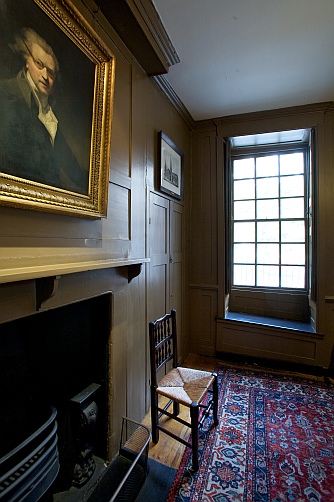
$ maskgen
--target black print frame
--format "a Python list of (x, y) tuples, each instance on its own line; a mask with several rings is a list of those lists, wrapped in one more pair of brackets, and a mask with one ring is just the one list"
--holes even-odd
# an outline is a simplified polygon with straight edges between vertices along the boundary
[[(68, 0), (0, 0), (0, 204), (22, 208), (96, 219), (106, 216), (108, 191), (115, 61), (112, 53), (72, 3)], [(36, 73), (45, 75), (42, 82), (51, 84), (45, 107), (43, 92), (39, 87), (42, 77), (35, 81)], [(51, 127), (42, 115), (51, 109)]]
[(162, 131), (159, 132), (159, 190), (183, 201), (184, 193), (184, 154), (182, 150), (176, 146), (174, 142)]

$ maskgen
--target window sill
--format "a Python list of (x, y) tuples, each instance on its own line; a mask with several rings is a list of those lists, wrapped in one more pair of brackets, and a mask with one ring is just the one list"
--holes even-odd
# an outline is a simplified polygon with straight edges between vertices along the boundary
[(222, 320), (233, 321), (271, 327), (292, 330), (305, 333), (316, 334), (316, 332), (313, 327), (310, 323), (296, 321), (276, 318), (255, 315), (235, 312), (228, 312)]

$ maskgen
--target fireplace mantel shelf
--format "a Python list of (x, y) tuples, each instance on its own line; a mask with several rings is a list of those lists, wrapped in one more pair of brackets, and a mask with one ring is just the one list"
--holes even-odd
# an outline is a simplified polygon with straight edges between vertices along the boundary
[(110, 258), (96, 259), (97, 258), (80, 261), (80, 257), (76, 257), (76, 261), (55, 263), (35, 264), (29, 264), (25, 263), (24, 266), (11, 267), (7, 268), (1, 268), (0, 273), (0, 283), (8, 283), (27, 280), (36, 279), (88, 271), (102, 269), (121, 267), (129, 267), (134, 270), (132, 276), (135, 277), (141, 271), (136, 272), (137, 268), (143, 264), (149, 262), (150, 258), (134, 258), (112, 259)]

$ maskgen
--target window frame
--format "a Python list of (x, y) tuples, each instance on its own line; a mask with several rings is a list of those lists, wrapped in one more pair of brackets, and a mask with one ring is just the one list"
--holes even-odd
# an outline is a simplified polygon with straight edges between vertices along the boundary
[[(264, 145), (232, 147), (231, 138), (226, 141), (225, 157), (226, 161), (226, 185), (228, 189), (226, 200), (226, 254), (225, 258), (226, 274), (225, 292), (228, 298), (228, 310), (235, 312), (298, 320), (309, 322), (310, 317), (309, 300), (309, 294), (312, 284), (312, 255), (309, 235), (310, 221), (314, 227), (314, 206), (312, 215), (310, 208), (310, 194), (314, 189), (314, 181), (312, 174), (314, 178), (314, 168), (310, 164), (310, 152), (312, 148), (310, 140), (312, 130), (308, 129), (307, 138), (302, 141)], [(233, 179), (233, 160), (237, 158), (281, 153), (293, 153), (291, 152), (304, 151), (304, 210), (305, 232), (305, 288), (294, 288), (251, 286), (241, 286), (233, 285), (233, 219), (232, 221), (234, 199), (232, 191)], [(292, 302), (298, 312), (295, 319), (293, 313), (276, 310), (269, 310), (264, 307), (252, 307), (252, 297), (254, 304), (273, 305), (277, 299), (285, 297), (287, 304)], [(238, 295), (244, 299), (245, 306), (238, 304), (235, 299)]]

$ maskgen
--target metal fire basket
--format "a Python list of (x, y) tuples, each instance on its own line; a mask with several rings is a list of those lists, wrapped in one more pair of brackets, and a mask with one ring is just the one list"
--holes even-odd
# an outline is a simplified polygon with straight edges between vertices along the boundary
[(56, 409), (52, 407), (46, 410), (43, 424), (22, 442), (0, 458), (0, 502), (35, 502), (42, 496), (52, 483), (57, 475), (59, 468), (59, 462), (57, 444), (57, 436)]

